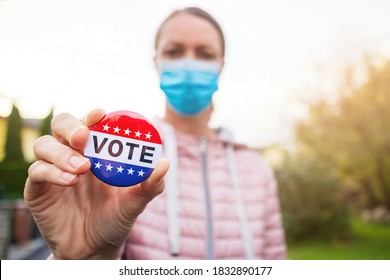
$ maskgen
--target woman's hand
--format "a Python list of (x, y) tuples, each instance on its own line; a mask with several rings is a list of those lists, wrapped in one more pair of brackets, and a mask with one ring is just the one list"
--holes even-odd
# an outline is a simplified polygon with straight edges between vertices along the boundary
[(161, 158), (150, 177), (140, 184), (128, 188), (112, 187), (96, 179), (89, 170), (90, 166), (89, 160), (83, 156), (82, 151), (86, 143), (89, 132), (88, 127), (95, 124), (104, 117), (105, 112), (101, 110), (94, 110), (85, 117), (84, 124), (69, 114), (61, 114), (55, 117), (52, 122), (52, 128), (53, 136), (43, 136), (36, 141), (34, 148), (36, 160), (29, 169), (29, 173), (24, 192), (25, 200), (43, 236), (49, 244), (55, 259), (117, 259), (122, 245), (126, 239), (137, 217), (151, 200), (163, 191), (164, 187), (163, 179), (169, 167), (169, 161)]

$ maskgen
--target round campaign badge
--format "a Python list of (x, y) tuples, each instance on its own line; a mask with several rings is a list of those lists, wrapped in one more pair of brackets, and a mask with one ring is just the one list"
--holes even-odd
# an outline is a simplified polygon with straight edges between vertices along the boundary
[(100, 122), (90, 127), (90, 133), (84, 151), (84, 156), (90, 159), (91, 163), (91, 171), (100, 180), (110, 185), (121, 187), (135, 185), (147, 179), (151, 174), (162, 153), (162, 143), (161, 138), (156, 128), (143, 116), (137, 113), (128, 111), (116, 111), (106, 115)]

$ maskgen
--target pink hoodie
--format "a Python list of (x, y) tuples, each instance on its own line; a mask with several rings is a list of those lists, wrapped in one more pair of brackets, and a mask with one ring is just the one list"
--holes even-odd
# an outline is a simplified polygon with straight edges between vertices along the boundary
[(277, 191), (277, 186), (273, 171), (267, 162), (256, 152), (244, 146), (233, 143), (232, 137), (225, 129), (219, 129), (217, 139), (198, 138), (177, 132), (169, 125), (159, 120), (157, 125), (162, 133), (165, 156), (171, 161), (171, 166), (165, 179), (166, 187), (165, 191), (148, 204), (145, 210), (137, 219), (125, 245), (122, 258), (129, 259), (286, 259), (286, 247)]

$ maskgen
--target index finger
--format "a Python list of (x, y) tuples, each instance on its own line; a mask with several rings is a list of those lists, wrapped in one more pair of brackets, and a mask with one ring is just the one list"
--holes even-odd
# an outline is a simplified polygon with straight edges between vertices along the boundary
[(75, 149), (82, 149), (86, 140), (88, 136), (88, 128), (82, 124), (80, 120), (73, 116), (67, 113), (61, 113), (53, 118), (51, 124), (53, 136), (59, 141), (70, 146)]
[(73, 148), (79, 150), (83, 149), (87, 140), (89, 132), (88, 127), (94, 124), (103, 118), (105, 114), (104, 110), (100, 109), (96, 109), (87, 114), (84, 119), (84, 123), (79, 120), (75, 117), (67, 113), (63, 113), (58, 115), (54, 117), (51, 124), (52, 128), (53, 136), (61, 142), (67, 144)]

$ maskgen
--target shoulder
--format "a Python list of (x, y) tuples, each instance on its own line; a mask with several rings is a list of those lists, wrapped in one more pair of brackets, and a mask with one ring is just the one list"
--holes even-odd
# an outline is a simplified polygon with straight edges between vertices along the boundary
[(235, 155), (239, 169), (244, 168), (251, 171), (251, 172), (255, 172), (270, 179), (274, 179), (274, 172), (273, 168), (269, 162), (261, 155), (260, 151), (256, 150), (256, 149), (241, 145), (235, 145), (234, 147)]
[(219, 131), (220, 138), (225, 141), (227, 145), (231, 145), (233, 147), (237, 168), (241, 171), (245, 172), (246, 174), (250, 173), (253, 175), (257, 175), (266, 180), (274, 180), (274, 176), (275, 177), (273, 168), (269, 162), (264, 158), (259, 149), (256, 149), (235, 141), (232, 133), (228, 130), (224, 128), (220, 128)]

